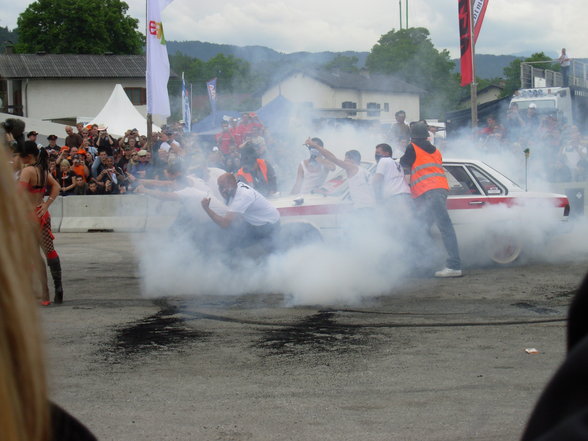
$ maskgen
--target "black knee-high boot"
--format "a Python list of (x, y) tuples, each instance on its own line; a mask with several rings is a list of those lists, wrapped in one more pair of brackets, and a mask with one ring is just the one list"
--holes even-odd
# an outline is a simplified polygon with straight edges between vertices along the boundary
[(55, 257), (51, 258), (47, 258), (47, 262), (53, 279), (55, 290), (54, 303), (59, 304), (63, 303), (63, 293), (61, 268), (60, 261), (59, 257)]

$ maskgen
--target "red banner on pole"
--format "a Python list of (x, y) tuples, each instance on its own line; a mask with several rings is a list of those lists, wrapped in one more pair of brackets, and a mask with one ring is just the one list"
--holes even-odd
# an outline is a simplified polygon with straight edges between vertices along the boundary
[[(465, 86), (469, 84), (473, 81), (473, 59), (472, 54), (474, 51), (474, 47), (481, 29), (482, 24), (488, 2), (488, 0), (458, 0), (458, 11), (460, 36), (461, 62), (461, 86)], [(474, 38), (474, 42), (471, 41), (472, 37), (470, 18), (473, 16), (474, 27), (473, 32)], [(470, 7), (472, 7), (472, 12), (470, 15)]]
[(460, 45), (461, 57), (460, 62), (461, 82), (461, 86), (465, 86), (469, 84), (473, 81), (472, 76), (472, 47), (470, 23), (470, 0), (458, 0), (458, 11), (460, 39)]

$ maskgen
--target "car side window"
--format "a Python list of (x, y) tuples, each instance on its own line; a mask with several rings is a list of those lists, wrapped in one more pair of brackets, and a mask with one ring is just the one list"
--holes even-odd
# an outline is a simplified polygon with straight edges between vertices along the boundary
[(449, 187), (449, 195), (458, 196), (463, 196), (480, 195), (481, 193), (476, 184), (463, 166), (444, 165), (444, 169), (445, 169)]
[(505, 194), (506, 192), (504, 188), (485, 173), (476, 167), (472, 166), (468, 166), (469, 170), (482, 188), (486, 195), (491, 196), (497, 196)]

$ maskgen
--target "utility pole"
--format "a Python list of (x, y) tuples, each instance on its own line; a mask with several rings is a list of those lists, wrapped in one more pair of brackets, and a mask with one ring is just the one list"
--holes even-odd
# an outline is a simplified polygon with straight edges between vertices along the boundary
[(408, 0), (405, 0), (405, 13), (406, 15), (405, 24), (407, 30), (409, 28), (408, 11)]
[(473, 11), (473, 0), (467, 0), (471, 2), (470, 3), (469, 11), (470, 31), (470, 37), (472, 57), (472, 81), (470, 85), (471, 103), (471, 113), (472, 127), (473, 129), (477, 128), (478, 124), (477, 97), (477, 85), (476, 81), (475, 58), (475, 39)]
[(400, 25), (400, 29), (402, 29), (403, 28), (402, 23), (402, 0), (399, 0), (399, 9)]

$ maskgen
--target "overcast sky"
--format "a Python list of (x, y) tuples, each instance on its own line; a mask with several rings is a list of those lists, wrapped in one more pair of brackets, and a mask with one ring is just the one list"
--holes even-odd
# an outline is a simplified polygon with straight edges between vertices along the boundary
[[(165, 35), (167, 40), (192, 40), (239, 45), (262, 45), (284, 53), (299, 51), (341, 51), (346, 50), (369, 51), (383, 33), (399, 28), (399, 0), (365, 0), (354, 2), (345, 2), (330, 0), (211, 0), (174, 0), (163, 13)], [(588, 57), (585, 41), (586, 18), (584, 13), (588, 11), (587, 0), (490, 0), (476, 48), (476, 53), (502, 55), (537, 52), (558, 53), (565, 46), (572, 57)], [(453, 57), (459, 57), (457, 0), (408, 0), (409, 26), (428, 28), (436, 49), (448, 49)], [(17, 16), (32, 2), (25, 0), (0, 0), (0, 26), (16, 27)], [(144, 33), (145, 0), (127, 0), (130, 15), (141, 20), (141, 29)], [(402, 0), (404, 26), (406, 0)]]

